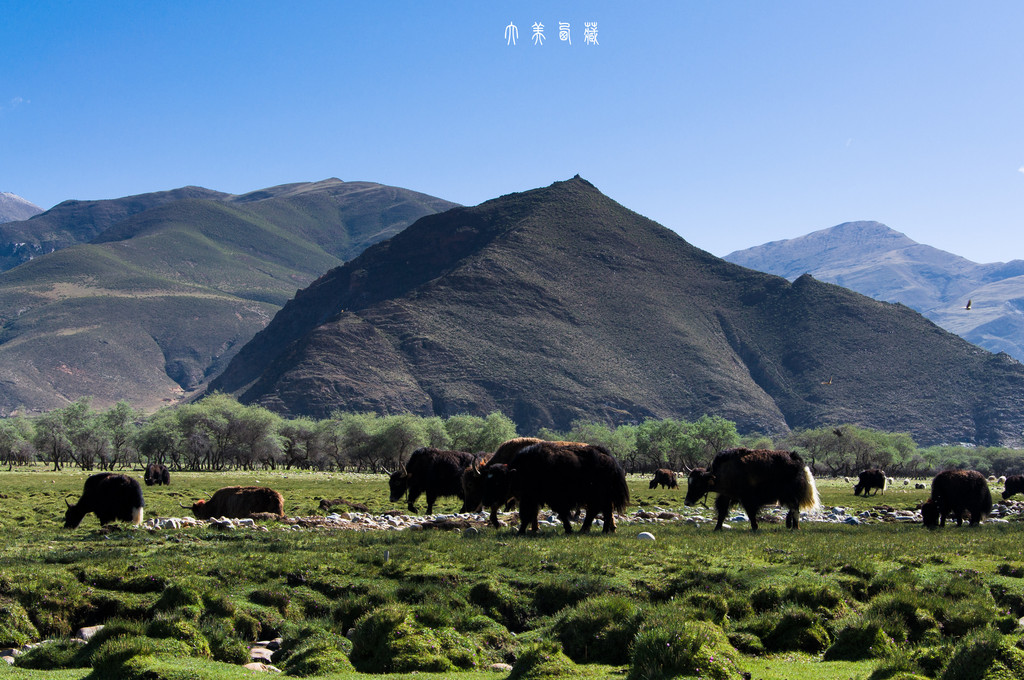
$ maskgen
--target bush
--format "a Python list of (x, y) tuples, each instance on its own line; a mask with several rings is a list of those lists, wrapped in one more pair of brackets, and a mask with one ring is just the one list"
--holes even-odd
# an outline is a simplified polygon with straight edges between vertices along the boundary
[(832, 645), (827, 649), (824, 655), (824, 661), (843, 660), (853, 661), (872, 658), (880, 658), (892, 653), (896, 648), (892, 640), (887, 636), (878, 623), (860, 619), (852, 624), (839, 630)]
[(84, 661), (81, 655), (83, 644), (66, 639), (64, 640), (51, 641), (32, 648), (23, 655), (16, 657), (15, 665), (20, 668), (39, 670), (49, 670), (88, 667), (88, 662)]
[(499, 581), (486, 581), (477, 584), (470, 589), (469, 596), (471, 602), (482, 609), (487, 616), (499, 622), (512, 632), (521, 632), (525, 630), (534, 614), (530, 607), (524, 603), (522, 594), (512, 589), (509, 585)]
[(321, 629), (308, 627), (299, 632), (298, 639), (302, 641), (293, 647), (282, 648), (281, 653), (284, 657), (284, 665), (286, 672), (290, 675), (303, 677), (356, 670), (344, 650), (352, 648), (352, 643), (345, 638)]
[(16, 647), (38, 638), (39, 634), (23, 606), (16, 600), (0, 600), (0, 646), (9, 647)]
[(766, 648), (773, 651), (800, 651), (812, 653), (821, 652), (829, 646), (830, 642), (828, 633), (820, 622), (817, 615), (803, 607), (789, 607), (783, 611), (777, 624), (762, 640)]
[(533, 599), (533, 608), (542, 615), (548, 615), (557, 613), (566, 607), (574, 605), (589, 597), (607, 592), (611, 587), (606, 577), (585, 574), (571, 577), (561, 576), (541, 582), (536, 588)]
[(937, 642), (942, 638), (938, 622), (930, 609), (933, 603), (915, 592), (908, 590), (898, 590), (891, 593), (877, 596), (870, 604), (867, 612), (872, 620), (878, 621), (887, 635), (898, 643), (905, 641), (915, 644), (926, 642)]
[(639, 627), (642, 611), (633, 601), (620, 596), (599, 596), (584, 601), (566, 611), (558, 617), (551, 627), (552, 634), (558, 638), (565, 653), (576, 663), (597, 663), (613, 665), (628, 664), (629, 646)]
[(633, 644), (629, 673), (629, 680), (650, 680), (688, 675), (724, 680), (739, 676), (738, 654), (720, 628), (708, 622), (682, 620), (678, 612), (659, 612), (644, 623)]
[(209, 643), (198, 627), (189, 621), (181, 619), (170, 619), (158, 618), (151, 622), (146, 629), (147, 636), (160, 639), (169, 638), (179, 641), (188, 649), (187, 656), (203, 658), (210, 658), (211, 654)]
[(575, 665), (563, 652), (556, 642), (548, 640), (533, 643), (525, 647), (517, 659), (507, 680), (534, 680), (564, 676), (571, 677), (578, 675)]
[(291, 599), (289, 594), (283, 590), (263, 589), (250, 592), (249, 600), (256, 604), (274, 608), (284, 617), (287, 615), (287, 610)]
[(1017, 639), (1001, 635), (998, 631), (988, 629), (977, 632), (961, 640), (956, 646), (940, 680), (1014, 680), (1024, 677), (1024, 651), (1013, 644)]
[(201, 630), (208, 642), (211, 656), (214, 660), (238, 665), (248, 663), (251, 658), (247, 647), (243, 642), (233, 635), (233, 626), (230, 619), (212, 619), (208, 618), (203, 620)]
[(454, 670), (454, 666), (450, 660), (441, 654), (440, 646), (428, 630), (415, 624), (410, 612), (406, 607), (399, 605), (386, 605), (367, 614), (356, 623), (352, 639), (351, 661), (358, 671), (364, 673), (405, 672), (448, 672)]
[(739, 651), (745, 654), (758, 656), (764, 654), (766, 651), (762, 642), (758, 636), (747, 632), (735, 631), (728, 634), (728, 638), (731, 644)]
[(202, 597), (195, 589), (185, 585), (174, 583), (165, 588), (160, 597), (153, 606), (153, 611), (168, 611), (184, 607), (201, 607), (203, 603)]

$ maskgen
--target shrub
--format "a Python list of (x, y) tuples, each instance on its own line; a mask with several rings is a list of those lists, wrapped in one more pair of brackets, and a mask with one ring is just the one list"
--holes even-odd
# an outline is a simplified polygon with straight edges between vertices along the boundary
[(619, 596), (598, 596), (584, 601), (564, 612), (551, 626), (551, 631), (560, 641), (564, 652), (576, 663), (597, 663), (613, 665), (622, 665), (628, 663), (628, 648), (638, 629), (641, 617), (640, 608), (629, 599)]
[(249, 599), (253, 603), (276, 609), (283, 617), (287, 615), (287, 611), (291, 598), (289, 594), (283, 590), (263, 589), (250, 592)]
[(232, 623), (235, 634), (240, 639), (246, 641), (254, 641), (259, 638), (261, 631), (261, 625), (257, 618), (246, 612), (242, 611), (237, 611), (232, 618)]
[(649, 617), (635, 639), (632, 650), (629, 674), (629, 680), (650, 680), (688, 675), (724, 680), (739, 675), (738, 654), (720, 628), (708, 622), (683, 620), (680, 612), (662, 610)]
[(820, 622), (818, 616), (805, 608), (793, 606), (784, 610), (777, 624), (762, 640), (766, 648), (773, 651), (800, 651), (812, 653), (817, 653), (827, 648), (830, 643), (829, 635)]
[(146, 629), (147, 636), (154, 638), (170, 638), (181, 642), (188, 650), (187, 656), (210, 658), (211, 654), (209, 643), (203, 634), (196, 625), (189, 621), (181, 619), (172, 619), (158, 618), (149, 623)]
[(234, 664), (246, 664), (250, 659), (249, 650), (243, 642), (233, 635), (233, 628), (231, 620), (222, 618), (216, 619), (207, 618), (202, 621), (201, 630), (209, 645), (211, 658), (217, 661)]
[(832, 645), (827, 649), (824, 655), (824, 661), (843, 660), (853, 661), (871, 658), (880, 658), (892, 653), (896, 648), (894, 643), (885, 633), (877, 622), (858, 619), (854, 623), (839, 630)]
[(589, 597), (607, 592), (610, 588), (608, 580), (604, 577), (584, 574), (567, 578), (566, 576), (553, 577), (543, 581), (536, 588), (533, 599), (533, 608), (542, 615), (548, 615), (556, 613)]
[(174, 583), (165, 588), (160, 597), (153, 606), (153, 611), (168, 611), (184, 607), (200, 607), (203, 603), (202, 599), (198, 591), (191, 587), (182, 584)]
[(738, 631), (728, 633), (728, 638), (731, 644), (739, 651), (745, 654), (758, 656), (765, 653), (764, 645), (759, 637), (751, 633)]
[(16, 600), (0, 600), (0, 646), (20, 646), (36, 638), (40, 635), (23, 606)]
[(1024, 677), (1024, 651), (1013, 644), (1016, 639), (1001, 635), (997, 630), (985, 629), (974, 633), (966, 637), (957, 644), (940, 680), (1012, 680)]
[(455, 666), (442, 654), (435, 638), (428, 634), (429, 630), (416, 625), (408, 609), (400, 605), (386, 605), (365, 615), (356, 624), (352, 639), (351, 660), (357, 671), (365, 673), (400, 672), (420, 671), (425, 672), (447, 672), (453, 670)]
[(49, 670), (84, 667), (88, 667), (88, 663), (81, 658), (82, 643), (66, 639), (62, 640), (51, 641), (32, 648), (23, 655), (16, 657), (15, 665), (21, 668), (40, 670)]
[(939, 642), (941, 635), (938, 622), (929, 608), (933, 603), (917, 593), (906, 589), (882, 595), (872, 600), (867, 612), (872, 620), (878, 621), (887, 635), (897, 642), (907, 641), (916, 644), (924, 641)]
[(352, 648), (352, 643), (345, 638), (321, 629), (309, 627), (300, 630), (297, 638), (301, 641), (292, 647), (282, 648), (281, 653), (284, 658), (285, 669), (289, 675), (304, 677), (314, 675), (322, 675), (335, 672), (354, 671), (354, 667), (344, 650)]
[(534, 642), (525, 647), (517, 659), (507, 680), (535, 680), (546, 678), (577, 675), (575, 664), (562, 651), (558, 644), (550, 640)]
[(525, 630), (534, 613), (524, 601), (522, 595), (511, 588), (508, 584), (498, 581), (486, 581), (477, 584), (470, 589), (469, 596), (471, 602), (482, 609), (486, 615), (499, 622), (512, 632), (521, 632)]

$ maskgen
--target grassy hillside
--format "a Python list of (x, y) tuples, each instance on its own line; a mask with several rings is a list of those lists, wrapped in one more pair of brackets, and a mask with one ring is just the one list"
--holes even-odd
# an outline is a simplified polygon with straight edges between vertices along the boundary
[[(841, 422), (912, 432), (919, 441), (1017, 442), (1024, 427), (1024, 368), (984, 353), (903, 306), (884, 304), (808, 278), (794, 283), (733, 265), (693, 247), (672, 232), (620, 206), (579, 178), (426, 218), (302, 290), (236, 358), (212, 386), (287, 413), (325, 415), (335, 408), (444, 415), (504, 411), (527, 433), (546, 426), (564, 430), (577, 418), (615, 423), (635, 422), (650, 416), (696, 418), (709, 412), (736, 421), (742, 431), (782, 432), (792, 427)], [(820, 384), (834, 376), (832, 391)]]
[(112, 224), (90, 243), (65, 247), (0, 274), (0, 413), (53, 409), (81, 396), (94, 396), (100, 405), (123, 399), (148, 410), (175, 401), (210, 380), (254, 333), (261, 329), (294, 292), (359, 249), (364, 243), (385, 237), (406, 224), (403, 220), (449, 204), (413, 192), (367, 183), (348, 184), (333, 180), (312, 185), (292, 185), (288, 191), (267, 190), (268, 197), (243, 196), (234, 201), (187, 198), (138, 212)]

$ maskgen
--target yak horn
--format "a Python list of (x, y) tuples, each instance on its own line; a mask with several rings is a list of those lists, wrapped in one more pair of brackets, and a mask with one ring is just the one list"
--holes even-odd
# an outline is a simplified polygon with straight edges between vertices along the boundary
[(190, 509), (193, 507), (189, 505), (184, 505), (179, 503), (180, 507), (186, 509)]
[(383, 473), (390, 476), (392, 473), (386, 468), (382, 467)]
[(68, 508), (72, 507), (72, 506), (69, 501), (65, 497), (65, 502)]

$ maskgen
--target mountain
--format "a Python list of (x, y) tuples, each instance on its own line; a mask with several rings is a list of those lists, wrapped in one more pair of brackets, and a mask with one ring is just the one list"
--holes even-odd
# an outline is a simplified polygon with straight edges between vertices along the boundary
[(741, 431), (777, 432), (832, 423), (848, 423), (914, 433), (919, 442), (1019, 442), (1024, 425), (1024, 366), (1002, 355), (992, 355), (941, 329), (907, 307), (880, 302), (805, 275), (793, 282), (732, 264), (696, 248), (671, 231), (615, 203), (579, 176), (550, 186), (428, 216), (300, 290), (209, 386), (284, 413), (325, 416), (335, 409), (432, 415), (507, 413), (525, 434), (546, 427), (565, 429), (577, 418), (619, 424), (654, 417), (696, 418), (710, 413), (736, 421)]
[(83, 236), (102, 227), (88, 242), (65, 246), (0, 274), (0, 414), (51, 409), (81, 396), (94, 396), (98, 406), (124, 398), (147, 410), (171, 403), (206, 384), (296, 291), (326, 271), (359, 254), (368, 245), (391, 236), (421, 216), (454, 206), (451, 202), (379, 183), (330, 181), (285, 185), (238, 196), (196, 188), (84, 204), (67, 202), (21, 225), (46, 220), (49, 233)]
[[(838, 284), (877, 299), (906, 304), (948, 330), (992, 352), (1003, 352), (1024, 361), (1024, 261), (1016, 260), (1006, 263), (978, 264), (966, 259), (914, 241), (903, 234), (877, 222), (850, 222), (793, 239), (773, 242), (725, 255), (727, 261), (793, 279), (808, 272), (818, 279)], [(972, 302), (970, 311), (965, 308), (968, 299)]]
[(9, 192), (0, 192), (0, 223), (5, 223), (13, 221), (25, 220), (37, 214), (42, 212), (42, 209), (21, 197)]

